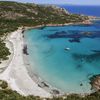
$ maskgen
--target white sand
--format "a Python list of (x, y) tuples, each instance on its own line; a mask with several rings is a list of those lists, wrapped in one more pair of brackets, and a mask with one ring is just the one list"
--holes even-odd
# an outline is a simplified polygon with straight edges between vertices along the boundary
[(23, 46), (24, 44), (22, 35), (21, 31), (22, 33), (22, 29), (18, 29), (17, 31), (11, 33), (11, 37), (10, 35), (8, 39), (13, 45), (13, 56), (11, 61), (5, 71), (1, 74), (0, 75), (0, 79), (7, 81), (11, 88), (11, 89), (15, 90), (19, 93), (26, 96), (27, 95), (33, 95), (43, 97), (51, 97), (51, 94), (46, 91), (43, 89), (39, 87), (38, 86), (31, 78), (29, 75), (24, 63), (23, 56)]

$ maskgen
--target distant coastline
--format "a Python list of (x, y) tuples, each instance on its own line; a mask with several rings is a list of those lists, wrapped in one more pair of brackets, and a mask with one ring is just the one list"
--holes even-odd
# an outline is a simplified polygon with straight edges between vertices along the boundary
[(88, 25), (92, 24), (92, 21), (97, 19), (95, 18), (97, 17), (91, 16), (89, 16), (89, 20), (86, 20), (82, 22), (72, 23), (59, 24), (47, 24), (45, 25), (43, 24), (31, 27), (29, 27), (25, 26), (25, 28), (23, 25), (23, 31), (25, 31), (29, 29), (32, 29), (45, 27), (49, 27), (54, 26), (52, 27), (61, 26), (76, 25), (80, 25), (81, 24)]
[[(69, 11), (69, 12), (75, 14), (73, 13), (78, 14), (83, 14), (89, 16), (91, 16), (100, 17), (100, 13), (98, 13), (100, 8), (100, 6), (98, 5), (73, 5), (69, 4), (66, 4), (62, 5), (57, 5), (60, 7), (65, 9)], [(88, 10), (87, 11), (87, 9), (88, 9)]]

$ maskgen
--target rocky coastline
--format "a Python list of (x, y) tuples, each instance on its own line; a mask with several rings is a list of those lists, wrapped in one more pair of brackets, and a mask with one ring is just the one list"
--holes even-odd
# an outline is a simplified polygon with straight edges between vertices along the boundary
[(95, 90), (96, 91), (100, 90), (100, 74), (96, 75), (94, 75), (91, 77), (90, 78), (91, 89)]
[[(87, 25), (91, 25), (92, 24), (92, 20), (90, 16), (89, 19), (90, 20), (86, 20), (82, 22), (73, 23), (69, 23), (59, 24), (45, 24), (47, 25), (43, 24), (39, 25), (30, 27), (24, 26), (23, 25), (23, 29), (22, 33), (24, 33), (24, 31), (31, 29), (40, 28), (44, 27), (42, 28), (46, 27), (50, 27), (54, 26), (52, 27), (61, 26), (74, 25), (81, 25), (82, 24)], [(95, 18), (95, 17), (94, 16), (94, 18)]]

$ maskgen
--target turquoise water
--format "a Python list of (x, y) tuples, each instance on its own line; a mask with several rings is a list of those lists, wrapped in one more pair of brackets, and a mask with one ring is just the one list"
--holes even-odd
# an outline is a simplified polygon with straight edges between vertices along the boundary
[[(93, 22), (95, 23), (91, 25), (74, 25), (58, 27), (47, 27), (39, 29), (35, 29), (27, 30), (25, 33), (25, 37), (28, 48), (30, 62), (33, 67), (33, 70), (44, 80), (53, 86), (67, 93), (87, 93), (91, 92), (91, 87), (89, 83), (89, 79), (91, 76), (96, 74), (100, 74), (100, 34), (99, 36), (100, 30), (100, 23), (98, 20), (97, 22)], [(74, 40), (76, 38), (74, 37), (73, 39), (73, 34), (76, 35), (74, 34), (78, 35), (75, 37), (79, 39), (78, 43), (77, 41), (70, 42), (70, 40)], [(51, 37), (55, 35), (55, 34), (60, 36), (63, 34), (69, 34), (65, 37), (66, 36), (60, 37)], [(84, 34), (84, 37), (77, 37), (82, 34)], [(66, 47), (70, 48), (70, 50), (65, 50)], [(84, 33), (89, 32), (88, 35)], [(69, 36), (70, 34), (70, 38)]]

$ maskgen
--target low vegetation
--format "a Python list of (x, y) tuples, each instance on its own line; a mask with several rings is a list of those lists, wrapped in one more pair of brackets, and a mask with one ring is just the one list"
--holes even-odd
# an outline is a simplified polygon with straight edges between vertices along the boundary
[(8, 88), (8, 85), (6, 81), (0, 80), (0, 86), (1, 90), (4, 89)]
[(0, 41), (0, 64), (3, 60), (7, 60), (9, 55), (10, 55), (10, 52), (8, 48), (6, 47), (4, 42)]

